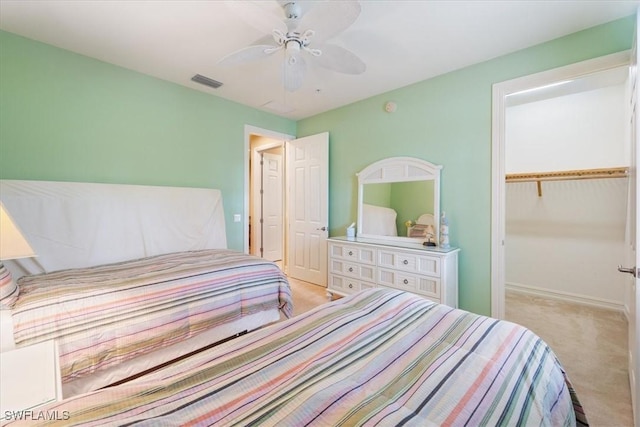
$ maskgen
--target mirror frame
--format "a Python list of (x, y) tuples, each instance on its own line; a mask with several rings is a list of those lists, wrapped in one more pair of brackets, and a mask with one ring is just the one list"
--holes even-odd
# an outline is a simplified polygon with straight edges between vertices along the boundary
[(421, 243), (426, 239), (400, 236), (383, 236), (361, 233), (363, 209), (364, 184), (418, 181), (434, 181), (433, 197), (435, 238), (435, 243), (439, 246), (440, 228), (440, 179), (442, 166), (418, 158), (408, 157), (391, 157), (372, 163), (356, 174), (358, 179), (357, 236), (366, 238), (407, 242), (417, 242)]

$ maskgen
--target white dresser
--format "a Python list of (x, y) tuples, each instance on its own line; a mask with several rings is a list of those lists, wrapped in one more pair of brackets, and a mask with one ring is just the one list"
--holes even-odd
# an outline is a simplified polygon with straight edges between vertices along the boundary
[(418, 243), (389, 241), (357, 237), (353, 238), (341, 237), (328, 238), (328, 251), (329, 277), (327, 293), (331, 297), (335, 294), (344, 296), (366, 288), (385, 287), (409, 291), (433, 301), (454, 307), (458, 307), (458, 248), (442, 249), (438, 247), (425, 247)]

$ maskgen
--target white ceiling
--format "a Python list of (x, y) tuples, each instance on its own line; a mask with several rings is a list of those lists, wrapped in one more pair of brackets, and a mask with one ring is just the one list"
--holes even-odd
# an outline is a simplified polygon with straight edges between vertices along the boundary
[(590, 74), (574, 80), (566, 80), (539, 87), (526, 90), (507, 95), (506, 102), (506, 106), (510, 107), (549, 99), (599, 89), (611, 86), (626, 85), (629, 74), (629, 66), (623, 66)]
[[(118, 0), (90, 1), (68, 0), (0, 0), (0, 29), (14, 33), (133, 70), (293, 119), (303, 118), (559, 37), (635, 13), (640, 1), (556, 0), (539, 1), (511, 0), (481, 1), (405, 1), (361, 0), (362, 12), (354, 24), (330, 41), (354, 52), (367, 64), (367, 70), (361, 75), (346, 75), (319, 68), (310, 68), (301, 89), (293, 93), (285, 92), (280, 81), (280, 57), (275, 55), (260, 61), (229, 68), (218, 66), (217, 61), (229, 53), (254, 43), (265, 35), (251, 27), (238, 16), (230, 12), (223, 1)], [(222, 88), (212, 89), (193, 82), (189, 78), (198, 73), (222, 82)], [(261, 1), (261, 5), (280, 15), (281, 9), (276, 1)], [(303, 3), (303, 12), (314, 6), (313, 1)], [(264, 106), (271, 102), (275, 109)]]

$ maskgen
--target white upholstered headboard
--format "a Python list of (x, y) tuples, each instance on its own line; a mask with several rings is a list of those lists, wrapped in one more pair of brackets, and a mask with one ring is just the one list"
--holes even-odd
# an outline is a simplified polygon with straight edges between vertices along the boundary
[(396, 222), (397, 214), (395, 210), (390, 208), (368, 204), (363, 204), (362, 207), (363, 211), (362, 222), (360, 229), (360, 233), (382, 236), (398, 236)]
[(38, 255), (37, 263), (30, 259), (8, 261), (4, 264), (17, 277), (24, 275), (69, 268), (84, 267), (178, 251), (227, 247), (223, 205), (221, 192), (216, 189), (63, 182), (14, 180), (0, 180), (0, 199), (25, 235)]

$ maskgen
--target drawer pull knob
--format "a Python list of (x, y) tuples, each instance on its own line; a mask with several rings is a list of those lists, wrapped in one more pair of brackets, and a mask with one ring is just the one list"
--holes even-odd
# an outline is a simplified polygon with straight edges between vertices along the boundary
[(353, 251), (349, 251), (348, 254), (348, 255), (352, 256), (353, 255)]
[(353, 284), (349, 283), (349, 288), (352, 289), (353, 288)]
[(408, 279), (404, 279), (403, 282), (405, 285), (409, 283)]
[(408, 264), (408, 260), (404, 259), (406, 260), (403, 260), (403, 264), (406, 265)]
[(349, 267), (349, 272), (353, 272), (353, 267)]

